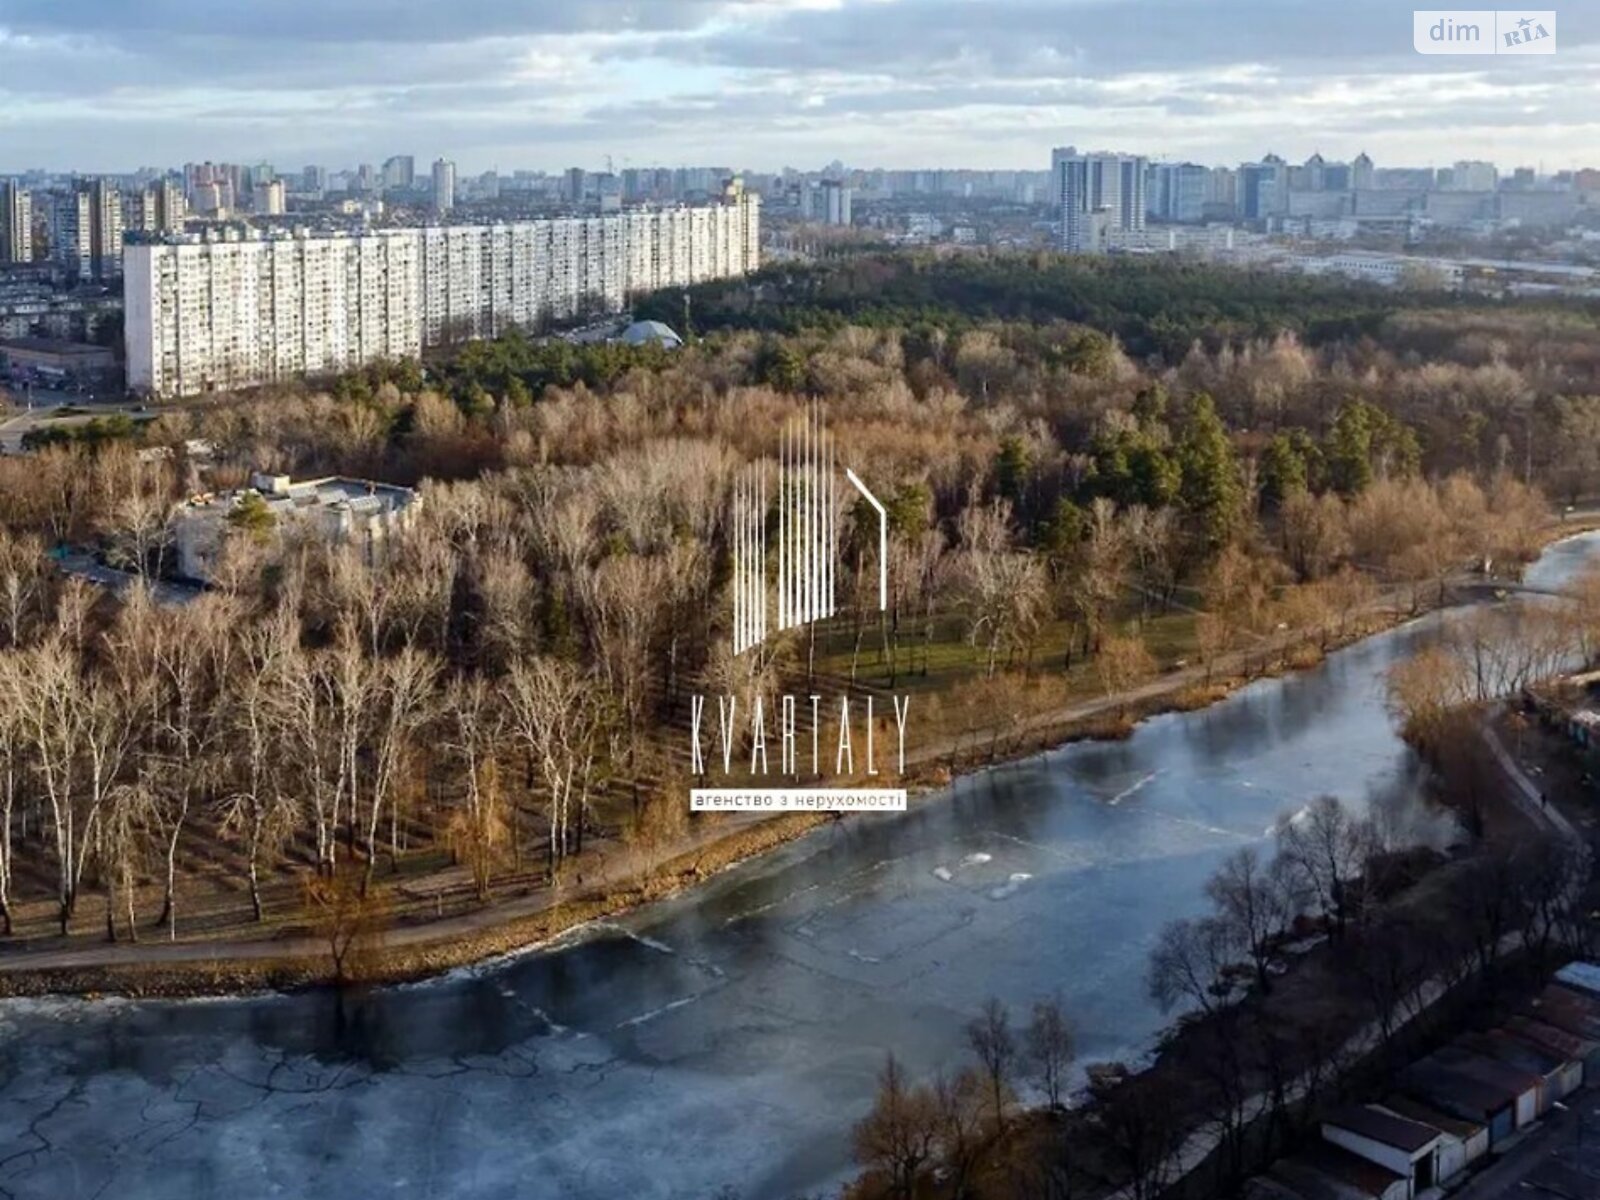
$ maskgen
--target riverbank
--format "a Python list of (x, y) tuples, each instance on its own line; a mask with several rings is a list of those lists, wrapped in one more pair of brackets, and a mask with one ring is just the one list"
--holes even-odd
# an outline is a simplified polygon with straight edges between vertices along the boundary
[[(637, 870), (630, 861), (617, 863), (611, 873), (589, 874), (588, 887), (544, 891), (449, 918), (392, 928), (364, 960), (363, 985), (407, 982), (545, 946), (580, 928), (677, 895), (721, 871), (774, 850), (836, 819), (829, 815), (792, 815), (779, 818), (719, 821), (657, 866)], [(1313, 645), (1302, 635), (1279, 635), (1235, 655), (1209, 670), (1193, 667), (1172, 672), (1133, 691), (1036, 714), (982, 739), (961, 739), (923, 748), (909, 757), (910, 787), (919, 797), (947, 786), (953, 778), (1086, 738), (1127, 735), (1138, 722), (1160, 713), (1205, 707), (1260, 679), (1314, 666), (1324, 655), (1414, 618), (1410, 588), (1396, 589)], [(81, 946), (0, 957), (0, 995), (83, 994), (178, 997), (305, 988), (335, 982), (328, 943), (300, 936), (276, 939), (224, 939)], [(1551, 542), (1582, 531), (1553, 526)]]
[[(718, 873), (772, 851), (842, 817), (824, 814), (788, 814), (708, 829), (698, 843), (651, 869), (619, 873), (564, 896), (547, 890), (527, 902), (492, 903), (462, 916), (390, 929), (363, 959), (362, 987), (407, 983), (514, 954), (534, 952), (584, 927), (681, 894)], [(0, 956), (0, 998), (57, 994), (116, 995), (132, 998), (188, 998), (329, 986), (338, 982), (328, 944), (308, 937), (254, 938), (103, 944)], [(948, 742), (907, 754), (908, 788), (915, 804), (947, 787), (955, 778), (1026, 758), (1079, 740), (1126, 737), (1142, 721), (1165, 712), (1190, 711), (1214, 704), (1252, 682), (1315, 666), (1324, 656), (1417, 616), (1388, 597), (1382, 605), (1350, 622), (1314, 653), (1287, 654), (1292, 638), (1275, 650), (1256, 648), (1210, 670), (1186, 667), (1126, 693), (1035, 715), (981, 742)], [(1243, 669), (1247, 658), (1259, 669)]]

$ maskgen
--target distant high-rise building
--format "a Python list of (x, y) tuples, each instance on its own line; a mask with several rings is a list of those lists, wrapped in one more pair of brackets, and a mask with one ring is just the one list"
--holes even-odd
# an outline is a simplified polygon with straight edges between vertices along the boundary
[(188, 208), (182, 189), (172, 180), (162, 180), (147, 187), (134, 198), (134, 207), (125, 217), (125, 227), (149, 233), (178, 231), (182, 229)]
[(1480, 161), (1458, 161), (1452, 166), (1448, 190), (1482, 192), (1495, 190), (1498, 176), (1497, 168), (1491, 163)]
[(1351, 185), (1353, 190), (1371, 190), (1375, 183), (1375, 172), (1373, 160), (1363, 151), (1351, 162)]
[(1209, 175), (1206, 198), (1206, 204), (1216, 210), (1220, 210), (1230, 214), (1236, 214), (1238, 201), (1237, 194), (1238, 177), (1235, 169), (1224, 167), (1211, 168)]
[(244, 175), (243, 170), (234, 164), (218, 164), (207, 162), (202, 164), (188, 163), (184, 170), (184, 187), (192, 209), (199, 213), (219, 215), (225, 214), (236, 206), (241, 195)]
[(435, 161), (432, 168), (432, 195), (434, 209), (441, 214), (450, 212), (455, 202), (455, 163), (441, 158)]
[(1158, 220), (1173, 222), (1197, 222), (1202, 220), (1210, 186), (1210, 169), (1194, 163), (1162, 163), (1152, 165), (1148, 170), (1146, 192), (1147, 212)]
[(308, 165), (302, 169), (301, 178), (301, 191), (307, 195), (320, 196), (327, 190), (327, 173), (324, 167), (313, 165)]
[(80, 279), (93, 278), (94, 271), (92, 227), (93, 223), (91, 199), (87, 191), (75, 187), (52, 195), (47, 215), (47, 227), (50, 258), (70, 275)]
[(1240, 164), (1237, 174), (1237, 198), (1239, 214), (1246, 220), (1262, 220), (1286, 210), (1288, 201), (1287, 173), (1285, 163), (1269, 154), (1261, 162)]
[(264, 183), (258, 183), (255, 190), (253, 203), (254, 211), (260, 215), (283, 215), (286, 211), (286, 194), (284, 182), (278, 179), (273, 179)]
[(582, 168), (574, 167), (568, 169), (565, 175), (563, 198), (573, 205), (581, 204), (584, 199), (586, 187), (586, 173)]
[(1072, 146), (1053, 150), (1052, 159), (1056, 196), (1061, 212), (1059, 239), (1061, 248), (1070, 253), (1096, 253), (1104, 248), (1105, 234), (1111, 231), (1139, 231), (1145, 229), (1147, 160), (1140, 156), (1109, 153), (1078, 154)]
[(205, 217), (225, 217), (231, 206), (227, 197), (226, 184), (211, 182), (196, 185), (190, 194), (193, 211)]
[(811, 215), (814, 220), (830, 226), (848, 226), (852, 224), (852, 189), (838, 179), (824, 179), (817, 187), (813, 197), (813, 210)]
[(382, 170), (382, 182), (384, 190), (411, 190), (415, 185), (415, 160), (413, 155), (395, 155), (384, 162)]
[(1353, 170), (1350, 164), (1342, 163), (1328, 163), (1324, 165), (1322, 177), (1323, 181), (1321, 190), (1339, 192), (1350, 192), (1353, 188)]
[(369, 194), (377, 190), (378, 178), (377, 171), (371, 163), (364, 163), (358, 167), (356, 177), (356, 188), (360, 193)]
[(32, 199), (29, 192), (13, 181), (0, 184), (0, 263), (15, 264), (31, 263), (33, 256), (32, 221)]
[(124, 226), (121, 192), (105, 178), (92, 180), (88, 187), (92, 211), (91, 243), (94, 275), (100, 279), (118, 278), (122, 275)]

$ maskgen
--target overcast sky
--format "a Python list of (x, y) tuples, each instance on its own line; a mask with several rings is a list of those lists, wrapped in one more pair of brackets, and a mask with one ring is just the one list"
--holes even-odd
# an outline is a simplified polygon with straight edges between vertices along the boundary
[(1411, 49), (1411, 9), (1383, 0), (579, 0), (0, 0), (0, 169), (121, 170), (199, 160), (345, 165), (401, 153), (455, 158), (462, 172), (542, 168), (701, 164), (772, 170), (787, 165), (1048, 167), (1050, 146), (1067, 143), (1232, 164), (1273, 150), (1292, 160), (1369, 152), (1380, 165), (1443, 165), (1463, 156), (1556, 169), (1600, 163), (1600, 1), (1558, 8), (1558, 54), (1540, 57), (1421, 57)]

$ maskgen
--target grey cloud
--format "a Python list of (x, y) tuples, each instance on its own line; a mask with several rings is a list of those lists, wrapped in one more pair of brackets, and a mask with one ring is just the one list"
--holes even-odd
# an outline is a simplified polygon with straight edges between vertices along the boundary
[[(531, 165), (627, 147), (654, 161), (686, 158), (694, 147), (729, 145), (720, 158), (778, 158), (801, 146), (869, 144), (886, 159), (902, 144), (929, 144), (929, 128), (955, 131), (967, 110), (983, 109), (985, 123), (948, 142), (951, 163), (991, 152), (1000, 136), (1038, 156), (1067, 113), (1084, 138), (1106, 142), (1168, 126), (1173, 144), (1200, 145), (1238, 133), (1297, 153), (1312, 124), (1325, 149), (1364, 133), (1448, 131), (1503, 125), (1567, 130), (1576, 154), (1583, 126), (1600, 121), (1600, 96), (1594, 85), (1600, 5), (1560, 10), (1561, 55), (1541, 60), (1421, 58), (1410, 48), (1410, 11), (1383, 0), (847, 0), (838, 8), (805, 8), (778, 0), (215, 0), (0, 0), (0, 127), (6, 158), (49, 163), (64, 155), (157, 161), (185, 156), (272, 153), (350, 161), (398, 144), (458, 154), (465, 168), (494, 161)], [(1307, 98), (1323, 82), (1390, 104), (1386, 79), (1416, 75), (1479, 81), (1487, 91), (1465, 104), (1411, 93), (1402, 111), (1353, 112), (1345, 99), (1318, 106)], [(694, 69), (692, 88), (645, 59)], [(1281, 111), (1281, 138), (1260, 137)], [(524, 74), (531, 54), (548, 77)]]
[[(755, 69), (855, 69), (896, 74), (982, 65), (998, 73), (1030, 74), (1048, 65), (1086, 75), (1107, 76), (1146, 71), (1190, 70), (1226, 64), (1269, 63), (1315, 73), (1402, 64), (1408, 69), (1459, 69), (1460, 59), (1424, 59), (1412, 50), (1411, 11), (1388, 0), (1242, 0), (1232, 3), (1207, 3), (1202, 0), (928, 0), (892, 4), (857, 1), (836, 10), (797, 10), (776, 21), (732, 29), (686, 43), (661, 38), (618, 53), (676, 53), (708, 64)], [(1600, 14), (1563, 10), (1559, 33), (1565, 47), (1596, 40)]]
[(231, 39), (306, 42), (397, 42), (436, 43), (494, 37), (632, 30), (692, 29), (724, 5), (714, 0), (470, 0), (446, 4), (435, 0), (0, 0), (0, 27), (31, 35), (92, 34), (116, 43), (128, 39), (215, 37)]

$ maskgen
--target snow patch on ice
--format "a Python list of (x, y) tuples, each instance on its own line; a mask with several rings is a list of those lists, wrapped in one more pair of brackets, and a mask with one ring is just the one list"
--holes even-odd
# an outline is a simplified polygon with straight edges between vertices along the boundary
[(1031, 874), (1023, 872), (1017, 872), (1010, 875), (1007, 883), (991, 890), (989, 894), (992, 900), (1005, 900), (1019, 890), (1021, 886), (1032, 878)]

